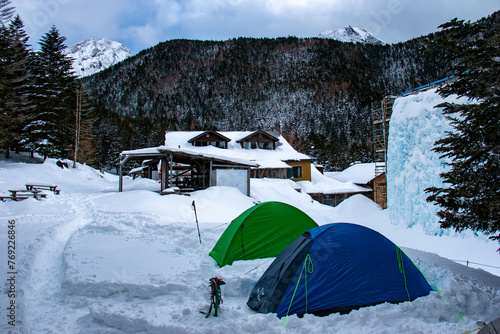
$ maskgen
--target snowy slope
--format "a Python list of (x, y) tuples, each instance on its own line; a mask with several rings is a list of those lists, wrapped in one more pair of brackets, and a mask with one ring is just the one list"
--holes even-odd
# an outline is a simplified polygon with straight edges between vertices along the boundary
[(94, 74), (111, 66), (131, 56), (131, 52), (127, 47), (120, 43), (103, 38), (97, 41), (93, 39), (88, 39), (80, 42), (66, 49), (65, 54), (74, 59), (73, 66), (73, 70), (78, 77), (82, 77)]
[(347, 42), (367, 44), (382, 45), (386, 43), (378, 39), (365, 30), (355, 27), (349, 26), (347, 27), (326, 31), (319, 34), (319, 38), (329, 38), (337, 40), (343, 42)]
[[(33, 182), (56, 184), (61, 190), (61, 195), (49, 194), (42, 202), (31, 199), (20, 202), (0, 202), (0, 220), (16, 220), (16, 329), (9, 326), (4, 319), (0, 325), (0, 333), (31, 333), (279, 333), (459, 333), (477, 328), (476, 320), (491, 321), (500, 314), (500, 277), (479, 269), (464, 266), (446, 258), (452, 249), (454, 258), (498, 265), (497, 243), (469, 234), (462, 236), (428, 236), (420, 225), (411, 227), (391, 224), (388, 210), (384, 210), (362, 195), (353, 196), (333, 209), (315, 202), (306, 194), (298, 192), (290, 180), (252, 179), (250, 198), (231, 187), (213, 187), (188, 196), (176, 195), (161, 196), (151, 191), (159, 188), (159, 184), (151, 180), (125, 178), (124, 193), (118, 193), (118, 176), (102, 173), (81, 164), (78, 168), (60, 169), (51, 158), (41, 165), (0, 160), (0, 193), (6, 194), (8, 189), (24, 187), (24, 183)], [(434, 292), (411, 303), (383, 304), (354, 311), (347, 315), (289, 317), (285, 324), (273, 314), (257, 314), (246, 306), (249, 292), (272, 260), (239, 261), (221, 269), (208, 254), (230, 221), (254, 203), (267, 200), (277, 200), (292, 204), (303, 210), (321, 224), (339, 221), (358, 223), (377, 230), (402, 247), (443, 295)], [(222, 277), (227, 284), (222, 287), (223, 301), (219, 317), (206, 319), (198, 310), (208, 310), (209, 294), (208, 279), (214, 276)], [(5, 319), (9, 300), (4, 287), (0, 300), (0, 318)], [(191, 205), (195, 200), (202, 242), (199, 242), (194, 213)], [(0, 245), (6, 245), (6, 224), (0, 236)], [(7, 265), (6, 261), (0, 261), (0, 270), (5, 274)], [(464, 317), (461, 321), (455, 310)]]

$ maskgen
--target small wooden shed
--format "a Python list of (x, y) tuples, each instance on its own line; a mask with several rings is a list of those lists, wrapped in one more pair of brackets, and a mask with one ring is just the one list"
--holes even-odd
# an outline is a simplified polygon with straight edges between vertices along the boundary
[(161, 147), (125, 151), (120, 154), (119, 179), (119, 192), (123, 191), (123, 168), (126, 163), (132, 160), (144, 160), (151, 159), (159, 162), (160, 191), (164, 192), (166, 188), (171, 188), (175, 187), (181, 190), (190, 191), (205, 189), (211, 186), (218, 185), (237, 185), (240, 190), (245, 194), (250, 195), (250, 168), (259, 166), (254, 163), (237, 159), (227, 159), (208, 154), (197, 154), (160, 146)]

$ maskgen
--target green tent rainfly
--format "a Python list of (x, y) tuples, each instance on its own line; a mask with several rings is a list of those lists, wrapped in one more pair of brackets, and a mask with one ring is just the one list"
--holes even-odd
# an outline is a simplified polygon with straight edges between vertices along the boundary
[(248, 260), (261, 258), (276, 257), (287, 246), (294, 240), (308, 230), (319, 226), (307, 214), (295, 207), (284, 203), (271, 201), (258, 204), (248, 209), (234, 219), (226, 229), (212, 250), (209, 255), (216, 260), (221, 267), (232, 263), (237, 260)]

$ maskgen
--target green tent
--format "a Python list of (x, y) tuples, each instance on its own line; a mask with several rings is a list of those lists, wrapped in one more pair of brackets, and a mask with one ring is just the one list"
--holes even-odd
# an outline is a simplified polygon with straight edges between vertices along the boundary
[(309, 216), (302, 211), (290, 205), (284, 203), (271, 201), (258, 204), (248, 209), (233, 220), (221, 236), (209, 255), (213, 257), (221, 267), (232, 263), (237, 260), (246, 260), (262, 258), (275, 257), (291, 242), (308, 230), (318, 226)]

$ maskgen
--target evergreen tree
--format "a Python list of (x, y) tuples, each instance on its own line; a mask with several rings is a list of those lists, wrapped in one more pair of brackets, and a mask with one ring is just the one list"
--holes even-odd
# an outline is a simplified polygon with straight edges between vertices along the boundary
[[(0, 27), (0, 93), (2, 97), (0, 101), (0, 119), (2, 126), (0, 130), (0, 144), (5, 150), (7, 159), (9, 156), (9, 150), (13, 148), (19, 151), (19, 144), (22, 139), (22, 130), (23, 126), (29, 118), (29, 111), (33, 106), (30, 94), (31, 85), (33, 80), (29, 68), (29, 53), (30, 53), (27, 35), (24, 30), (24, 24), (18, 15), (8, 25), (4, 25), (6, 18), (2, 16), (2, 24)], [(7, 2), (0, 3), (5, 6)], [(5, 13), (2, 8), (1, 13)]]
[(11, 6), (11, 1), (9, 0), (0, 0), (0, 27), (4, 27), (7, 26), (11, 19), (14, 13), (14, 8), (15, 7)]
[(457, 232), (466, 229), (483, 232), (500, 241), (500, 24), (497, 22), (489, 27), (481, 23), (466, 23), (455, 19), (441, 26), (444, 30), (434, 40), (435, 45), (446, 50), (449, 69), (456, 73), (456, 81), (440, 89), (440, 94), (445, 97), (454, 94), (471, 98), (474, 103), (468, 104), (445, 103), (439, 106), (444, 108), (443, 112), (450, 121), (453, 129), (446, 137), (438, 141), (433, 150), (450, 159), (449, 165), (451, 169), (441, 175), (445, 184), (442, 188), (434, 187), (426, 190), (432, 194), (426, 199), (440, 205), (442, 209), (438, 212), (442, 228), (454, 227)]
[(71, 128), (74, 123), (75, 97), (75, 78), (71, 70), (71, 60), (62, 52), (66, 48), (63, 42), (67, 39), (59, 34), (57, 27), (53, 26), (40, 40), (41, 49), (33, 59), (33, 71), (36, 77), (36, 93), (37, 99), (36, 116), (25, 128), (29, 135), (29, 142), (37, 152), (45, 157), (64, 158), (69, 156), (74, 137)]

